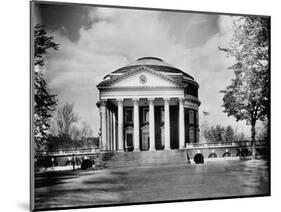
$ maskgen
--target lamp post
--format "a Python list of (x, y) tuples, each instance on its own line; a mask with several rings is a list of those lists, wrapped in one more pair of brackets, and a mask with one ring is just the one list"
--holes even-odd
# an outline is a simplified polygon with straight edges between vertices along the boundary
[(74, 157), (72, 157), (73, 171), (75, 171), (75, 162), (74, 153), (71, 155)]

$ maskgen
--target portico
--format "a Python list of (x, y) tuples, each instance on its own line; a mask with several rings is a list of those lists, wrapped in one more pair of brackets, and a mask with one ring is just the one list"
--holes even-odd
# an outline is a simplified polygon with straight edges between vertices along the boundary
[[(186, 78), (185, 81), (179, 79), (185, 75), (184, 73), (166, 72), (159, 72), (159, 67), (163, 67), (163, 70), (168, 67), (174, 71), (175, 68), (167, 66), (163, 61), (157, 58), (142, 58), (138, 60), (141, 64), (125, 66), (127, 70), (122, 72), (118, 70), (106, 76), (102, 82), (97, 86), (100, 91), (100, 100), (97, 104), (100, 110), (101, 149), (108, 151), (148, 151), (178, 149), (184, 149), (187, 143), (198, 141), (199, 137), (198, 109), (200, 102), (196, 95), (193, 96), (191, 91), (198, 88), (198, 84), (191, 78)], [(188, 94), (187, 86), (187, 82), (192, 85)], [(155, 61), (162, 63), (156, 69)], [(154, 64), (152, 66), (142, 64), (148, 62)]]

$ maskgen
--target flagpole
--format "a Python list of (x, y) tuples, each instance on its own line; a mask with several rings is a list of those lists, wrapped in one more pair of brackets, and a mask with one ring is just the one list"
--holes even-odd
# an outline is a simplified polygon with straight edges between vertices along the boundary
[(202, 110), (203, 114), (203, 142), (206, 142), (205, 135), (206, 121), (205, 116), (209, 115), (209, 112), (203, 111)]
[(205, 114), (203, 110), (203, 143), (205, 143)]

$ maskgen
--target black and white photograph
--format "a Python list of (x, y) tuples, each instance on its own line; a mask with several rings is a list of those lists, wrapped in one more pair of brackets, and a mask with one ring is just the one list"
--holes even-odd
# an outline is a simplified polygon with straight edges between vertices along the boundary
[(263, 197), (271, 195), (270, 183), (271, 159), (271, 63), (270, 53), (271, 17), (263, 14), (222, 13), (135, 7), (32, 1), (30, 5), (31, 67), (30, 73), (31, 111), (31, 159), (31, 210), (49, 210), (159, 203), (251, 197)]

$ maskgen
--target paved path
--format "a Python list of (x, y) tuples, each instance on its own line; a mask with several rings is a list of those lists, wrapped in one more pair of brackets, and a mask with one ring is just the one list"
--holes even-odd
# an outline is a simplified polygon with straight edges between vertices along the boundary
[(108, 169), (97, 171), (81, 171), (62, 173), (45, 173), (36, 176), (36, 187), (35, 196), (36, 208), (69, 207), (96, 205), (113, 204), (173, 200), (192, 199), (217, 197), (249, 195), (265, 195), (269, 193), (268, 167), (266, 161), (218, 161), (200, 165), (190, 165), (150, 167), (130, 168)]

